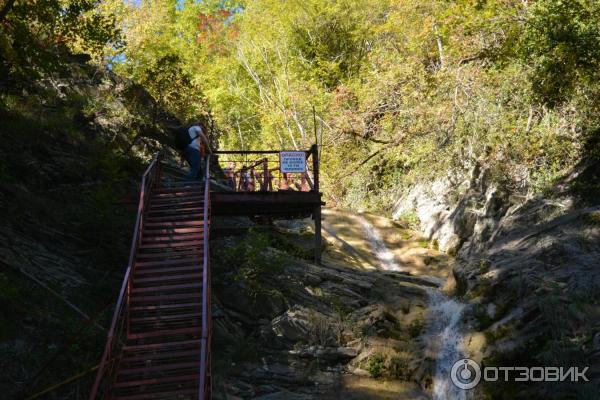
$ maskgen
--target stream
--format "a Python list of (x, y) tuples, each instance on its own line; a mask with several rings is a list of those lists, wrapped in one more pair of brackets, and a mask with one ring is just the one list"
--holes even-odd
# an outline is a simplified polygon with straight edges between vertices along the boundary
[[(433, 400), (466, 400), (466, 392), (458, 388), (451, 382), (450, 375), (453, 364), (466, 356), (462, 332), (461, 318), (466, 305), (447, 296), (439, 289), (427, 289), (429, 304), (428, 321), (426, 333), (426, 340), (428, 348), (431, 354), (435, 354), (435, 368), (433, 376), (433, 386), (432, 395)], [(363, 216), (359, 214), (358, 219), (369, 243), (373, 254), (379, 262), (379, 266), (382, 270), (393, 271), (403, 271), (402, 266), (397, 262), (395, 257), (382, 238), (377, 228)], [(440, 282), (440, 287), (443, 282), (437, 278), (427, 277)]]
[(456, 361), (465, 357), (464, 341), (461, 329), (461, 318), (466, 305), (444, 295), (439, 289), (428, 289), (429, 301), (429, 317), (427, 334), (428, 344), (433, 353), (437, 355), (433, 383), (433, 400), (466, 400), (466, 392), (454, 386), (450, 379), (450, 373), (453, 365)]
[(358, 216), (359, 221), (364, 231), (373, 253), (379, 262), (380, 269), (391, 271), (404, 271), (397, 262), (393, 253), (389, 249), (383, 240), (378, 230), (363, 216)]

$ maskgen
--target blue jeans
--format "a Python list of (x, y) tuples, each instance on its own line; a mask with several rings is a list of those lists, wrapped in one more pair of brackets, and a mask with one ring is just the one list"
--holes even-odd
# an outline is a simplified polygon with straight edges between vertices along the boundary
[(188, 180), (204, 180), (203, 169), (203, 165), (204, 161), (201, 155), (200, 151), (190, 146), (187, 146), (184, 152), (184, 156), (186, 160), (190, 167), (190, 171), (187, 177)]

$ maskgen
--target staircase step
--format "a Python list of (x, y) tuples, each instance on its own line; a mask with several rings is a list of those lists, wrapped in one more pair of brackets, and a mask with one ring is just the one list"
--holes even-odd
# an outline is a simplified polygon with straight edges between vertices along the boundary
[(201, 307), (203, 303), (197, 302), (192, 303), (188, 303), (174, 304), (154, 306), (129, 307), (131, 312), (145, 312), (171, 310), (191, 308)]
[(195, 327), (190, 327), (175, 329), (159, 330), (155, 330), (150, 332), (136, 333), (130, 333), (126, 336), (128, 340), (136, 340), (148, 338), (154, 338), (164, 336), (168, 337), (172, 337), (176, 335), (191, 334), (197, 335), (199, 337), (201, 334), (201, 329), (200, 325)]
[[(154, 196), (167, 194), (169, 193), (158, 193), (157, 190), (174, 190), (183, 189), (183, 187), (174, 186), (172, 187), (162, 187), (155, 189), (155, 191), (151, 194)], [(188, 196), (200, 196), (204, 195), (204, 187), (194, 187), (191, 189), (195, 189), (198, 191), (186, 192), (187, 197)]]
[[(200, 365), (199, 359), (198, 361), (193, 362), (173, 363), (156, 366), (144, 367), (122, 368), (118, 370), (118, 377), (125, 375), (133, 375), (142, 373), (147, 374), (154, 372), (159, 372), (172, 370), (185, 369), (199, 369)], [(122, 380), (116, 378), (120, 381)]]
[(172, 241), (164, 243), (165, 242), (157, 242), (143, 243), (137, 248), (141, 250), (150, 249), (159, 249), (164, 248), (166, 249), (180, 247), (201, 247), (205, 242), (201, 239), (197, 240), (185, 241)]
[(187, 207), (179, 207), (175, 208), (175, 207), (163, 209), (157, 209), (151, 208), (147, 210), (146, 215), (150, 218), (155, 218), (159, 216), (170, 216), (168, 215), (176, 216), (188, 214), (195, 214), (193, 213), (203, 214), (204, 210), (204, 207), (192, 206)]
[(186, 349), (180, 350), (167, 351), (151, 353), (134, 355), (130, 356), (128, 355), (120, 360), (121, 363), (133, 363), (143, 361), (156, 361), (168, 359), (189, 357), (199, 355), (199, 349)]
[(151, 223), (165, 221), (169, 222), (174, 221), (203, 221), (204, 215), (203, 213), (193, 213), (189, 214), (184, 214), (173, 216), (153, 217), (147, 216), (145, 220), (146, 222)]
[(150, 209), (146, 210), (144, 215), (148, 218), (156, 218), (166, 216), (171, 216), (175, 217), (183, 215), (198, 214), (204, 214), (204, 207), (190, 206), (186, 207), (177, 208), (175, 207), (163, 209)]
[(177, 258), (185, 258), (198, 257), (202, 258), (203, 254), (203, 249), (200, 247), (191, 249), (183, 248), (175, 248), (176, 251), (165, 252), (159, 253), (139, 253), (137, 256), (137, 260), (157, 260), (161, 259), (166, 260), (173, 260)]
[(131, 318), (130, 321), (134, 324), (142, 322), (153, 322), (170, 321), (190, 319), (190, 320), (202, 318), (202, 315), (199, 311), (195, 313), (190, 313), (177, 315), (173, 315), (153, 317), (145, 317)]
[(200, 244), (191, 245), (183, 246), (173, 246), (167, 243), (156, 243), (154, 244), (150, 243), (142, 245), (138, 248), (138, 256), (155, 255), (180, 256), (189, 253), (198, 253), (203, 251), (203, 241), (200, 241)]
[(189, 192), (183, 192), (179, 191), (180, 192), (161, 193), (157, 194), (158, 193), (153, 193), (150, 197), (150, 202), (168, 200), (185, 200), (192, 199), (200, 197), (204, 198), (204, 194), (203, 191)]
[(199, 348), (200, 344), (200, 340), (188, 340), (184, 341), (175, 341), (160, 343), (151, 344), (133, 345), (127, 345), (122, 348), (123, 352), (151, 351), (157, 351), (162, 349), (178, 347), (195, 346)]
[(116, 400), (156, 400), (160, 399), (161, 400), (175, 398), (178, 400), (182, 400), (181, 395), (188, 395), (190, 399), (196, 399), (197, 397), (198, 389), (188, 389), (184, 390), (180, 390), (164, 392), (150, 393), (135, 395), (116, 396), (111, 399)]
[[(177, 196), (178, 197), (164, 198), (159, 198), (155, 199), (155, 198), (150, 199), (150, 201), (147, 205), (147, 207), (156, 207), (158, 206), (163, 207), (163, 206), (167, 207), (171, 206), (174, 207), (178, 207), (181, 203), (199, 201), (195, 198), (191, 197)], [(196, 205), (201, 205), (203, 209), (204, 207), (203, 201), (202, 203), (196, 203)]]
[[(204, 223), (202, 219), (198, 220), (169, 222), (164, 221), (152, 222), (149, 221), (144, 223), (144, 232), (146, 228), (156, 228), (160, 229), (177, 228), (185, 228), (200, 227), (204, 227)], [(208, 224), (210, 227), (210, 222)]]
[(203, 190), (205, 185), (199, 181), (173, 181), (171, 182), (163, 182), (162, 181), (163, 185), (156, 187), (155, 191), (167, 190), (172, 189), (194, 189)]
[(183, 274), (187, 273), (191, 274), (196, 273), (202, 273), (202, 259), (194, 262), (171, 265), (167, 265), (166, 267), (162, 268), (159, 266), (136, 266), (134, 270), (134, 276), (142, 278), (148, 278), (152, 276), (167, 274)]
[(156, 296), (132, 296), (130, 300), (131, 304), (151, 304), (160, 305), (164, 302), (170, 302), (183, 301), (191, 299), (202, 299), (202, 293), (185, 293), (181, 294), (162, 295)]
[(171, 199), (167, 200), (163, 199), (151, 201), (149, 205), (149, 209), (164, 209), (194, 207), (204, 207), (204, 197), (190, 197)]
[(195, 273), (191, 274), (184, 274), (164, 275), (156, 277), (137, 279), (134, 280), (134, 285), (144, 284), (149, 283), (165, 283), (180, 280), (194, 280), (202, 277), (202, 273)]
[(137, 380), (121, 382), (117, 382), (112, 386), (115, 388), (124, 388), (138, 386), (158, 385), (168, 383), (200, 379), (198, 374), (189, 375), (173, 376), (169, 376), (163, 377)]
[(164, 194), (161, 195), (153, 194), (150, 197), (150, 206), (158, 206), (163, 207), (173, 203), (176, 204), (188, 203), (194, 205), (203, 205), (206, 198), (203, 192), (189, 192), (191, 193), (177, 194), (178, 195)]
[(134, 288), (130, 290), (133, 295), (140, 293), (155, 293), (169, 291), (184, 290), (191, 289), (202, 288), (202, 282), (194, 282), (196, 283), (191, 283), (175, 285), (156, 286), (139, 288)]
[(171, 274), (186, 273), (200, 273), (201, 269), (200, 265), (202, 262), (196, 264), (191, 266), (181, 267), (175, 267), (154, 269), (150, 268), (136, 268), (134, 274), (137, 277), (143, 277), (142, 280), (148, 276), (157, 275)]
[(199, 196), (197, 197), (190, 197), (171, 199), (156, 199), (150, 201), (149, 206), (152, 209), (161, 209), (173, 207), (199, 206), (204, 207), (204, 196)]
[(177, 228), (155, 229), (144, 229), (142, 237), (151, 237), (157, 235), (171, 235), (188, 234), (192, 234), (199, 233), (203, 232), (203, 225), (199, 226), (201, 227)]
[(171, 194), (169, 195), (178, 194), (189, 194), (204, 193), (204, 186), (182, 186), (181, 187), (165, 188), (158, 188), (153, 191), (153, 194), (156, 195)]
[(201, 265), (203, 262), (203, 256), (198, 257), (192, 257), (161, 261), (151, 261), (135, 262), (135, 271), (148, 271), (147, 274), (152, 272), (148, 272), (153, 269), (157, 269), (165, 267), (180, 267), (197, 265)]
[(204, 183), (199, 181), (193, 181), (182, 179), (177, 179), (175, 180), (163, 181), (161, 187), (167, 187), (172, 185), (179, 186), (191, 186), (204, 187)]
[(203, 231), (193, 234), (173, 235), (153, 235), (155, 236), (142, 235), (142, 243), (167, 242), (173, 242), (195, 240), (203, 240)]
[(167, 185), (162, 185), (154, 190), (157, 191), (155, 192), (166, 190), (188, 190), (195, 191), (204, 192), (204, 185), (192, 185), (184, 183), (171, 183)]
[(174, 220), (179, 220), (180, 217), (197, 218), (199, 214), (201, 219), (203, 219), (204, 208), (193, 208), (195, 209), (177, 210), (164, 210), (150, 211), (146, 211), (144, 215), (145, 215), (146, 220), (155, 220), (155, 221), (159, 218), (163, 219), (168, 217), (173, 219), (167, 219), (167, 221)]

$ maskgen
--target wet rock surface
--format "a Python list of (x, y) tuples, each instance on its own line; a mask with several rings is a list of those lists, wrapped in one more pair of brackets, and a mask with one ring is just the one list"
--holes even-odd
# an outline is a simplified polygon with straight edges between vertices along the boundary
[(397, 217), (412, 211), (422, 217), (421, 228), (430, 238), (439, 240), (440, 247), (458, 254), (453, 270), (456, 281), (456, 292), (471, 304), (465, 314), (467, 329), (465, 340), (471, 358), (489, 365), (570, 366), (589, 367), (588, 377), (593, 383), (587, 385), (566, 383), (556, 384), (515, 383), (486, 385), (478, 391), (476, 397), (511, 398), (599, 398), (600, 367), (593, 341), (600, 329), (600, 207), (592, 201), (582, 201), (571, 189), (578, 173), (574, 173), (556, 186), (555, 192), (542, 196), (516, 196), (493, 185), (484, 172), (477, 166), (465, 180), (441, 180), (430, 190), (417, 186), (398, 202)]
[[(338, 251), (344, 245), (331, 239), (322, 267), (289, 255), (285, 244), (273, 240), (262, 254), (254, 254), (256, 264), (260, 265), (262, 256), (283, 260), (280, 266), (263, 275), (258, 290), (255, 282), (244, 277), (244, 264), (238, 269), (230, 260), (217, 257), (213, 260), (214, 292), (218, 306), (215, 323), (213, 362), (215, 366), (215, 398), (272, 399), (332, 399), (336, 398), (377, 399), (400, 398), (412, 399), (429, 398), (426, 393), (432, 382), (433, 363), (426, 353), (427, 344), (419, 338), (426, 330), (427, 290), (438, 286), (442, 280), (434, 277), (416, 276), (408, 272), (389, 272), (378, 270), (376, 262), (368, 263), (371, 251), (354, 242), (354, 250), (365, 254), (344, 255)], [(213, 248), (233, 248), (243, 237), (215, 238)], [(290, 226), (301, 232), (295, 224), (283, 224), (286, 236), (297, 245), (303, 240), (312, 240), (289, 232)], [(432, 250), (431, 268), (448, 261), (445, 256)], [(420, 240), (416, 233), (405, 233), (415, 240)], [(354, 267), (360, 262), (365, 268)], [(389, 229), (398, 231), (398, 226)], [(345, 235), (337, 231), (338, 237)], [(330, 223), (336, 221), (333, 215)]]

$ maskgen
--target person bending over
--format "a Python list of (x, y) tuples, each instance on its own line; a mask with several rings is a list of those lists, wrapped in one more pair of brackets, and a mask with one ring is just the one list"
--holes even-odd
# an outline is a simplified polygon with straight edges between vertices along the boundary
[(192, 126), (188, 129), (188, 134), (190, 137), (190, 142), (184, 150), (184, 157), (190, 167), (190, 169), (187, 179), (191, 181), (197, 180), (204, 181), (204, 166), (206, 158), (206, 154), (209, 148), (209, 142), (202, 124), (199, 123)]

